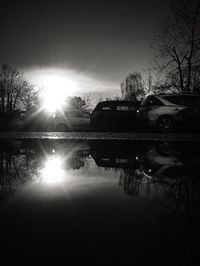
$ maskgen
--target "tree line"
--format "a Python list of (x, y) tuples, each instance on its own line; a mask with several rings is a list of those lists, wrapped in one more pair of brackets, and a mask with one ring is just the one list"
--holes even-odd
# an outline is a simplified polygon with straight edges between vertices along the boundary
[[(40, 93), (43, 88), (39, 88), (35, 85), (32, 84), (25, 79), (22, 73), (21, 73), (15, 68), (6, 64), (2, 64), (0, 67), (0, 114), (6, 114), (10, 115), (15, 114), (19, 111), (25, 111), (31, 113), (36, 111), (41, 110), (42, 102), (40, 98)], [(81, 97), (79, 96), (69, 97), (66, 101), (67, 106), (69, 111), (78, 110), (87, 110), (90, 105), (90, 94), (85, 94)]]

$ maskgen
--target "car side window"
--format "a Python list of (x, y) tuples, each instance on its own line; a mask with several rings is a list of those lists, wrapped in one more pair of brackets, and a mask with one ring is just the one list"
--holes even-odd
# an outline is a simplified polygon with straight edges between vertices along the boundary
[(121, 106), (117, 106), (116, 110), (117, 108), (117, 111), (128, 111), (128, 106), (119, 105)]
[(174, 104), (181, 105), (183, 104), (181, 97), (182, 96), (169, 96), (165, 97), (165, 99)]
[(157, 106), (161, 106), (164, 104), (156, 98), (152, 96), (153, 97), (149, 97), (149, 98), (145, 105), (148, 106), (154, 106), (152, 105)]
[(118, 111), (134, 111), (135, 109), (135, 107), (133, 106), (122, 105), (118, 105), (116, 109)]
[(136, 109), (136, 107), (134, 106), (129, 106), (128, 109), (129, 107), (129, 111), (135, 111)]
[(165, 99), (174, 104), (175, 104), (183, 106), (191, 106), (195, 105), (195, 98), (191, 96), (169, 96), (165, 97)]
[(103, 106), (102, 109), (103, 110), (108, 111), (106, 110), (111, 110), (113, 109), (109, 106)]

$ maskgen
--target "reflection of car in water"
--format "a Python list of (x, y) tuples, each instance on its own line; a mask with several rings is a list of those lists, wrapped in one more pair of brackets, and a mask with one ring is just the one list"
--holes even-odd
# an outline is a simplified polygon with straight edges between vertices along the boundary
[[(198, 156), (195, 151), (193, 151), (186, 145), (181, 144), (181, 146), (175, 146), (171, 143), (154, 143), (148, 144), (148, 147), (146, 151), (142, 153), (138, 156), (138, 161), (142, 169), (146, 175), (157, 178), (161, 177), (164, 178), (178, 178), (191, 177), (195, 177), (199, 176), (200, 166), (200, 160)], [(198, 152), (198, 149), (195, 150)]]
[(118, 128), (123, 127), (127, 127), (134, 128), (136, 125), (136, 111), (140, 103), (137, 101), (105, 101), (97, 104), (97, 105), (94, 109), (91, 114), (90, 121), (91, 119), (91, 124), (96, 127), (107, 128), (114, 127)]
[(90, 143), (90, 153), (95, 162), (98, 167), (102, 167), (106, 169), (116, 169), (119, 174), (119, 185), (123, 190), (125, 194), (134, 196), (133, 195), (137, 196), (139, 192), (141, 177), (137, 174), (137, 170), (139, 167), (137, 160), (137, 153), (139, 148), (142, 149), (142, 147), (140, 144), (138, 145), (134, 142), (127, 141), (123, 142), (117, 141), (98, 141)]
[(147, 150), (138, 156), (138, 163), (140, 164), (140, 168), (144, 176), (150, 181), (151, 193), (163, 205), (167, 211), (166, 219), (172, 220), (180, 214), (187, 217), (191, 210), (195, 207), (199, 210), (200, 202), (200, 184), (199, 180), (200, 166), (200, 146), (195, 143), (195, 146), (185, 143), (176, 144), (168, 143), (152, 143), (148, 145)]
[[(166, 201), (169, 195), (170, 202), (177, 198), (177, 192), (180, 200), (182, 194), (188, 191), (184, 188), (189, 188), (192, 200), (199, 204), (199, 191), (200, 150), (198, 144), (194, 148), (181, 143), (180, 145), (165, 142), (153, 143), (145, 143), (130, 141), (94, 141), (84, 142), (80, 141), (52, 140), (35, 140), (27, 139), (7, 142), (5, 141), (0, 142), (0, 152), (1, 158), (0, 165), (2, 177), (7, 177), (0, 179), (0, 198), (18, 190), (24, 184), (30, 181), (34, 177), (35, 181), (50, 183), (60, 181), (64, 170), (67, 177), (67, 171), (82, 169), (89, 172), (91, 167), (93, 167), (95, 162), (97, 166), (105, 168), (104, 174), (108, 171), (114, 172), (119, 179), (118, 184), (126, 195), (136, 197), (148, 194), (148, 196), (156, 194), (162, 200)], [(93, 172), (98, 169), (92, 169)]]
[(136, 160), (136, 151), (137, 151), (135, 143), (125, 142), (111, 141), (113, 142), (107, 141), (97, 141), (95, 142), (91, 142), (90, 145), (90, 153), (94, 160), (97, 166), (108, 168), (136, 168), (137, 161)]
[(145, 100), (142, 103), (140, 108), (138, 109), (137, 114), (138, 121), (142, 123), (147, 126), (152, 126), (157, 127), (159, 131), (167, 133), (173, 131), (175, 126), (179, 124), (184, 124), (187, 126), (192, 121), (195, 116), (200, 120), (200, 95), (196, 94), (188, 94), (180, 93), (178, 94), (167, 94), (151, 95), (147, 96)]

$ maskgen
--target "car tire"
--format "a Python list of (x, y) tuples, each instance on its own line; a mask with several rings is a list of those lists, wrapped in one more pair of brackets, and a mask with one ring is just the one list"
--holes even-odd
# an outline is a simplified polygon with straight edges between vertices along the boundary
[(56, 126), (56, 131), (59, 132), (63, 132), (67, 131), (67, 128), (65, 124), (63, 123), (61, 123)]
[(159, 118), (157, 123), (157, 127), (159, 131), (160, 132), (164, 133), (168, 133), (172, 132), (174, 128), (173, 119), (169, 116), (163, 116)]

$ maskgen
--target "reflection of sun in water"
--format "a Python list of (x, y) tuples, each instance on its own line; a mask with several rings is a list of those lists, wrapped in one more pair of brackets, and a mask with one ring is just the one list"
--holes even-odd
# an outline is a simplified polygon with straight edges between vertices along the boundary
[(61, 157), (55, 156), (54, 155), (52, 156), (47, 158), (45, 162), (44, 163), (44, 167), (41, 169), (40, 174), (40, 181), (41, 183), (50, 184), (55, 184), (62, 183), (64, 180), (65, 172), (63, 166), (63, 160)]
[(51, 76), (46, 76), (43, 82), (44, 84), (44, 90), (42, 94), (43, 102), (43, 106), (48, 112), (52, 113), (56, 111), (58, 109), (62, 108), (65, 103), (68, 96), (72, 95), (75, 90), (77, 89), (76, 87), (76, 83), (69, 79), (65, 77), (53, 75)]

